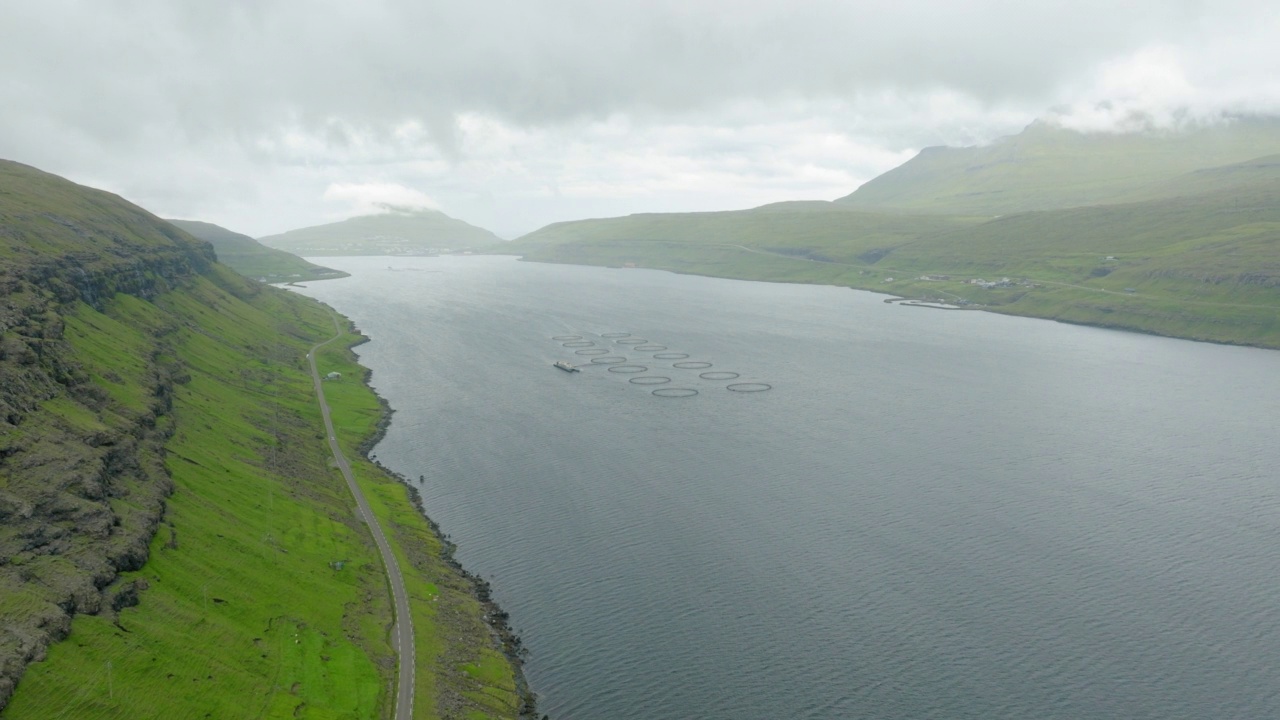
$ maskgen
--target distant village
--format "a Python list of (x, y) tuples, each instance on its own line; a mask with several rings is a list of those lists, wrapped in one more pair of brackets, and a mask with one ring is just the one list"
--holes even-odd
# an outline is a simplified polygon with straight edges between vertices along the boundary
[(321, 255), (337, 252), (343, 253), (358, 252), (388, 256), (430, 257), (463, 252), (459, 247), (425, 246), (421, 240), (395, 235), (371, 235), (351, 239), (345, 242), (333, 242), (328, 240), (314, 241), (310, 243), (299, 243), (288, 250), (295, 253)]
[[(1035, 288), (1044, 286), (1025, 279), (1016, 280), (1008, 277), (1003, 277), (998, 280), (987, 280), (983, 278), (974, 278), (958, 280), (949, 275), (922, 275), (915, 279), (923, 281), (941, 282), (946, 281), (955, 281), (985, 289), (992, 289), (1018, 287)], [(909, 304), (926, 303), (939, 303), (955, 307), (977, 307), (981, 306), (972, 301), (950, 293), (944, 293), (951, 298), (924, 298), (919, 301), (913, 301)], [(896, 282), (894, 277), (886, 277), (882, 282), (889, 283)]]

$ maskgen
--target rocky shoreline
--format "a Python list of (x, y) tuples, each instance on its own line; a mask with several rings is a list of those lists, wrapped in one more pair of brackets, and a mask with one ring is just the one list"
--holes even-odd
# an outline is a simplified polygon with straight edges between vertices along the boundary
[[(548, 715), (537, 714), (536, 695), (530, 687), (523, 671), (523, 665), (528, 653), (520, 637), (510, 625), (510, 616), (493, 597), (491, 585), (488, 581), (466, 569), (455, 557), (457, 546), (426, 511), (418, 487), (405, 476), (381, 463), (371, 452), (385, 436), (395, 411), (385, 399), (373, 389), (370, 383), (372, 371), (364, 367), (361, 381), (373, 392), (383, 411), (375, 430), (357, 448), (358, 453), (388, 475), (393, 477), (406, 486), (412, 503), (426, 521), (432, 532), (441, 542), (441, 560), (470, 585), (472, 594), (484, 607), (484, 619), (503, 654), (513, 666), (517, 693), (520, 699), (519, 717), (528, 720), (550, 720)], [(353, 325), (349, 329), (363, 338), (351, 346), (352, 348), (371, 341)]]

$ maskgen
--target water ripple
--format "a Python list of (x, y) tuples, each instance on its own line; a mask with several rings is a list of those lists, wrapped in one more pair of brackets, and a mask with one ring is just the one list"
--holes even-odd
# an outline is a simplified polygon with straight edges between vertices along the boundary
[[(307, 288), (353, 318), (373, 339), (360, 353), (396, 413), (378, 459), (423, 482), (426, 508), (459, 545), (459, 559), (488, 579), (532, 652), (527, 671), (551, 717), (591, 720), (834, 718), (1280, 718), (1280, 491), (1273, 478), (1280, 451), (1273, 437), (1280, 393), (1280, 355), (975, 313), (905, 313), (849, 290), (469, 258), (437, 258), (441, 282), (421, 286), (384, 272), (385, 261), (326, 260), (354, 276)], [(552, 374), (547, 353), (563, 351), (555, 338), (617, 328), (704, 356), (778, 390), (742, 396), (687, 371), (680, 380), (704, 391), (689, 401), (660, 401), (597, 367), (568, 379)]]

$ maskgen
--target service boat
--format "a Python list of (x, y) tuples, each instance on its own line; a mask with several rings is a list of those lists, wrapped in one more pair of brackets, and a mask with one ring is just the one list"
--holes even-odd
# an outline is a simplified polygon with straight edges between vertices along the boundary
[(560, 360), (553, 363), (554, 366), (562, 370), (569, 372), (579, 372), (579, 368), (566, 361)]

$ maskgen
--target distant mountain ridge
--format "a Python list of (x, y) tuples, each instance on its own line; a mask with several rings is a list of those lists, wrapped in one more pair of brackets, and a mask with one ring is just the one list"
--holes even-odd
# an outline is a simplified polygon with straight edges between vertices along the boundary
[(452, 250), (488, 247), (505, 241), (493, 233), (432, 209), (353, 217), (339, 222), (303, 228), (260, 238), (259, 242), (267, 246), (303, 256), (422, 255)]
[(951, 305), (1193, 339), (1280, 348), (1280, 119), (1249, 118), (1180, 133), (1084, 134), (1041, 123), (984, 147), (929, 149), (835, 202), (782, 203), (736, 212), (650, 214), (552, 224), (513, 241), (508, 250), (529, 260), (648, 268), (743, 279), (840, 285)]
[(989, 145), (965, 147), (928, 147), (904, 164), (878, 176), (836, 202), (863, 209), (899, 212), (920, 212), (992, 216), (1026, 211), (1058, 209), (1154, 198), (1153, 188), (1173, 177), (1206, 168), (1236, 164), (1280, 152), (1280, 118), (1247, 117), (1183, 132), (1126, 133), (1081, 133), (1037, 120), (1018, 134), (998, 139)]
[(234, 232), (211, 223), (199, 221), (170, 219), (169, 222), (197, 238), (212, 244), (219, 260), (243, 275), (266, 282), (284, 282), (339, 278), (349, 276), (345, 272), (316, 265), (285, 251), (266, 247), (249, 236)]

